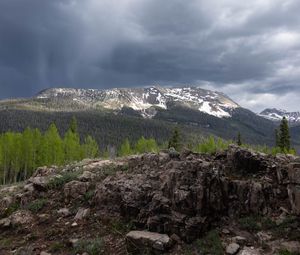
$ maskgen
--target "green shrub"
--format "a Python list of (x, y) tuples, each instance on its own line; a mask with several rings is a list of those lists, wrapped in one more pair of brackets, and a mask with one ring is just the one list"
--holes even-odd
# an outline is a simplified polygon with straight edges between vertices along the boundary
[(257, 217), (250, 216), (248, 217), (247, 217), (239, 219), (239, 223), (241, 228), (243, 229), (251, 232), (255, 232), (261, 230), (261, 228), (258, 224), (258, 222), (257, 224), (258, 220)]
[(104, 243), (102, 239), (100, 238), (95, 238), (97, 239), (81, 240), (75, 245), (74, 250), (75, 254), (80, 253), (86, 252), (90, 255), (98, 255), (105, 254), (104, 245)]
[(218, 233), (216, 230), (211, 230), (213, 231), (208, 232), (206, 236), (204, 238), (200, 239), (197, 240), (196, 243), (198, 249), (201, 254), (207, 254), (222, 255), (224, 254), (223, 249), (222, 243)]
[(64, 172), (59, 176), (52, 178), (48, 184), (48, 188), (51, 189), (58, 189), (64, 186), (64, 184), (69, 182), (77, 178), (79, 174), (78, 172)]
[(20, 208), (20, 204), (18, 203), (14, 203), (12, 204), (7, 208), (6, 209), (2, 215), (0, 215), (0, 218), (4, 218), (9, 216)]
[(231, 142), (218, 138), (218, 139), (212, 136), (206, 138), (199, 144), (198, 144), (194, 150), (199, 153), (206, 153), (213, 154), (217, 152), (226, 150), (228, 147), (230, 143)]
[(47, 203), (47, 200), (45, 199), (40, 199), (36, 200), (32, 202), (29, 204), (28, 204), (27, 208), (32, 212), (36, 213), (42, 209)]
[(123, 235), (127, 233), (131, 230), (133, 229), (133, 223), (131, 222), (127, 222), (120, 220), (112, 220), (110, 224), (113, 232)]

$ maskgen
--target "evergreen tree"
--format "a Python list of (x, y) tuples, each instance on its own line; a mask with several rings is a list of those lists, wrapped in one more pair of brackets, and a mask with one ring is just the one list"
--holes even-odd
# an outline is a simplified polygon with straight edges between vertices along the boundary
[(242, 145), (241, 133), (239, 132), (238, 131), (237, 141), (237, 145), (240, 146)]
[(283, 152), (288, 152), (290, 149), (290, 138), (288, 122), (286, 118), (284, 116), (281, 122), (279, 130), (280, 130), (279, 137), (279, 146)]
[(70, 126), (70, 130), (74, 133), (78, 134), (78, 129), (77, 120), (75, 116), (73, 116), (72, 119)]
[(279, 147), (280, 145), (280, 138), (278, 129), (275, 129), (275, 147)]
[(176, 151), (179, 151), (181, 146), (180, 135), (178, 128), (175, 128), (173, 132), (172, 137), (170, 139), (168, 144), (168, 148), (172, 148), (171, 147), (175, 148)]

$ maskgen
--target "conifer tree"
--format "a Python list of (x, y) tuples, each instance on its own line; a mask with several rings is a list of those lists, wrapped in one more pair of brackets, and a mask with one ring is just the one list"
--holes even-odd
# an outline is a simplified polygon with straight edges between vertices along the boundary
[(288, 122), (286, 118), (284, 116), (283, 118), (280, 125), (279, 144), (279, 146), (283, 152), (288, 152), (290, 149), (290, 138)]
[(78, 129), (77, 120), (75, 116), (73, 116), (72, 119), (70, 126), (70, 130), (74, 133), (78, 134)]
[(280, 140), (279, 133), (278, 129), (275, 129), (275, 147), (279, 147), (280, 145)]
[(173, 132), (172, 136), (169, 141), (168, 146), (168, 148), (172, 148), (171, 147), (175, 148), (175, 150), (179, 151), (181, 146), (180, 135), (178, 128), (175, 128)]
[(239, 132), (238, 131), (237, 141), (237, 145), (240, 146), (242, 145), (241, 133)]

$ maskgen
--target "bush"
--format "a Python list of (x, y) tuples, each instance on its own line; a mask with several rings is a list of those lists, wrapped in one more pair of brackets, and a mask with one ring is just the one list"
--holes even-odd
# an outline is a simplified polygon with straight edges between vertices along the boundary
[(261, 228), (258, 224), (257, 221), (258, 221), (256, 217), (248, 216), (250, 217), (247, 217), (239, 219), (239, 223), (242, 229), (252, 232), (255, 232), (261, 230)]
[(201, 254), (207, 254), (222, 255), (224, 254), (223, 249), (222, 243), (218, 233), (216, 230), (211, 230), (213, 231), (208, 232), (206, 236), (203, 238), (196, 241), (196, 243)]
[(36, 213), (42, 209), (47, 203), (47, 200), (45, 199), (40, 199), (36, 200), (30, 203), (27, 207), (31, 212)]
[(209, 137), (204, 139), (203, 142), (202, 142), (196, 146), (195, 151), (199, 153), (206, 153), (213, 154), (217, 152), (226, 150), (228, 147), (230, 143), (231, 142), (218, 138), (217, 140), (215, 137), (211, 136)]
[(48, 184), (48, 188), (51, 189), (58, 189), (65, 185), (64, 184), (69, 182), (77, 178), (79, 174), (78, 172), (65, 172), (61, 175), (56, 177), (50, 180), (50, 182)]
[(80, 253), (86, 252), (90, 255), (98, 255), (105, 254), (104, 247), (104, 243), (102, 239), (100, 238), (95, 238), (97, 239), (81, 240), (75, 245), (74, 250), (75, 254)]

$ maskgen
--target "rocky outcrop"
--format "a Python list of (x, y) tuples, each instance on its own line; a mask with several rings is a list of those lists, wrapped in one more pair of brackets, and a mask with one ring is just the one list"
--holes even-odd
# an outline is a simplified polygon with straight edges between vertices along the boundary
[[(280, 249), (287, 247), (295, 247), (290, 251), (298, 249), (300, 202), (300, 162), (297, 157), (286, 155), (271, 156), (234, 146), (215, 155), (199, 154), (186, 150), (181, 153), (171, 150), (108, 160), (86, 160), (69, 165), (60, 170), (56, 167), (40, 168), (25, 184), (0, 188), (0, 238), (10, 236), (24, 238), (30, 243), (28, 250), (35, 252), (29, 254), (39, 255), (42, 251), (51, 252), (52, 239), (59, 243), (64, 239), (64, 245), (60, 254), (68, 254), (64, 249), (75, 249), (67, 240), (77, 240), (78, 244), (75, 248), (84, 245), (89, 246), (90, 242), (97, 244), (100, 250), (105, 250), (106, 254), (125, 254), (126, 249), (139, 254), (150, 252), (156, 253), (184, 254), (182, 247), (193, 245), (196, 250), (200, 248), (192, 243), (195, 239), (204, 238), (211, 232), (215, 232), (214, 236), (221, 239), (219, 249), (228, 254), (252, 255), (257, 254), (277, 254)], [(17, 241), (12, 245), (7, 245), (5, 252), (23, 246)], [(36, 233), (42, 240), (36, 240), (32, 233)], [(268, 252), (264, 250), (262, 246), (268, 246)], [(129, 231), (134, 229), (147, 231)], [(100, 234), (101, 240), (95, 240)], [(259, 219), (252, 215), (260, 215)], [(80, 250), (79, 255), (86, 251)], [(249, 227), (245, 230), (243, 224)], [(40, 247), (41, 242), (46, 246)], [(35, 242), (35, 246), (30, 245)]]
[[(186, 151), (177, 158), (171, 158), (167, 153), (153, 154), (148, 154), (131, 158), (129, 162), (129, 170), (107, 178), (97, 186), (94, 201), (99, 209), (120, 213), (123, 217), (133, 219), (138, 226), (146, 228), (152, 231), (171, 234), (175, 233), (188, 242), (193, 240), (210, 227), (214, 222), (219, 221), (223, 217), (238, 217), (249, 214), (258, 214), (267, 215), (279, 210), (280, 206), (298, 213), (297, 208), (300, 201), (295, 186), (288, 186), (290, 180), (298, 181), (297, 173), (285, 175), (291, 164), (289, 156), (278, 160), (273, 157), (232, 146), (226, 153), (220, 154), (215, 158)], [(289, 191), (291, 204), (289, 203), (288, 192)]]

